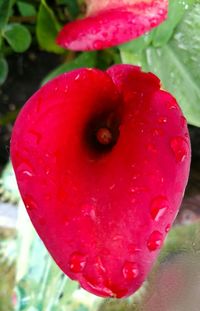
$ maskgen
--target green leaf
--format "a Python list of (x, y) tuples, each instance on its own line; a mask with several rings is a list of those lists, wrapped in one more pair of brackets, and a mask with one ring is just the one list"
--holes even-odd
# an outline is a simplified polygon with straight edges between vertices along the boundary
[(151, 42), (153, 36), (153, 32), (150, 32), (140, 37), (129, 42), (119, 46), (119, 47), (121, 51), (136, 52), (144, 50)]
[(170, 0), (169, 3), (168, 17), (166, 21), (165, 21), (158, 27), (153, 31), (153, 45), (156, 47), (161, 47), (169, 41), (169, 40), (172, 36), (175, 28), (179, 23), (182, 19), (187, 11), (191, 8), (192, 4), (194, 4), (195, 0), (183, 0), (185, 1), (179, 0)]
[(0, 0), (0, 29), (1, 31), (4, 26), (5, 26), (8, 21), (8, 19), (10, 15), (11, 9), (13, 4), (13, 0)]
[(58, 22), (53, 12), (50, 7), (46, 4), (45, 0), (41, 0), (41, 2), (37, 18), (36, 33), (39, 44), (42, 49), (49, 52), (59, 53), (63, 53), (64, 49), (60, 48), (56, 43), (55, 41), (57, 34), (61, 27)]
[(121, 59), (123, 64), (132, 64), (137, 65), (143, 67), (143, 71), (144, 69), (144, 58), (142, 53), (133, 53), (129, 51), (120, 50), (122, 51), (120, 51)]
[(76, 18), (79, 12), (79, 8), (78, 1), (76, 0), (58, 0), (58, 4), (60, 5), (64, 5), (66, 6), (68, 10), (70, 15), (74, 18)]
[(81, 54), (78, 57), (72, 61), (63, 64), (59, 66), (51, 72), (43, 79), (42, 84), (42, 85), (44, 84), (53, 78), (63, 73), (67, 72), (71, 70), (80, 68), (85, 67), (94, 67), (96, 63), (97, 53), (98, 52), (86, 52)]
[(2, 85), (5, 81), (7, 77), (8, 73), (8, 65), (6, 59), (2, 57), (0, 57), (0, 85)]
[(152, 41), (152, 44), (156, 47), (160, 47), (167, 43), (169, 41), (173, 34), (176, 27), (184, 16), (185, 13), (189, 10), (196, 0), (184, 0), (186, 1), (178, 0), (170, 0), (169, 3), (168, 17), (166, 21), (165, 21), (159, 26), (154, 29), (148, 33), (120, 46), (119, 47), (121, 51), (125, 51), (138, 52), (144, 50)]
[(22, 52), (26, 51), (29, 47), (31, 43), (31, 36), (29, 30), (24, 26), (17, 23), (13, 23), (5, 26), (2, 36), (4, 37), (15, 52)]
[(36, 11), (35, 7), (32, 4), (23, 2), (24, 1), (18, 1), (17, 4), (19, 11), (22, 16), (34, 16), (36, 15)]
[(200, 31), (200, 4), (198, 0), (185, 15), (180, 24), (176, 28), (174, 35), (168, 43), (159, 48), (151, 46), (147, 47), (143, 52), (133, 53), (125, 51), (121, 51), (121, 54), (123, 62), (129, 61), (129, 63), (140, 65), (144, 71), (150, 71), (156, 74), (160, 78), (164, 88), (174, 95), (181, 107), (189, 123), (196, 126), (200, 126), (200, 39), (199, 35)]

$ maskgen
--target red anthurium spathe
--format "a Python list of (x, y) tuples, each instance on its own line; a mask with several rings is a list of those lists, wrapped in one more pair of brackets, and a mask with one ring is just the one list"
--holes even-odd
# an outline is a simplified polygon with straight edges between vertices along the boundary
[(74, 50), (98, 50), (121, 44), (137, 37), (157, 26), (167, 17), (168, 0), (101, 0), (87, 0), (87, 13), (85, 18), (68, 23), (60, 32), (57, 38), (57, 43), (63, 47)]
[(179, 209), (188, 178), (190, 162), (190, 143), (186, 121), (175, 99), (168, 93), (160, 89), (160, 81), (154, 74), (141, 72), (140, 68), (129, 65), (115, 65), (105, 72), (95, 69), (80, 69), (61, 75), (45, 85), (29, 99), (20, 113), (14, 127), (11, 142), (11, 157), (21, 195), (33, 224), (50, 253), (61, 269), (71, 278), (79, 281), (82, 287), (94, 294), (104, 297), (125, 297), (136, 291), (149, 273)]

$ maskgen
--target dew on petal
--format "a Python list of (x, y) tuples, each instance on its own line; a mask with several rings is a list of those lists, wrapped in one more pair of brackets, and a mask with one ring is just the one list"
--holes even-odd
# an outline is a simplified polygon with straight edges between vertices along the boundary
[(77, 74), (76, 78), (75, 76), (75, 80), (79, 80), (80, 78), (80, 74)]
[(171, 226), (172, 225), (168, 224), (165, 229), (165, 232), (168, 233), (171, 227)]
[(102, 45), (102, 41), (98, 40), (96, 40), (95, 42), (94, 40), (93, 47), (93, 48), (99, 50), (97, 49), (101, 49)]
[(48, 169), (46, 169), (45, 172), (46, 175), (49, 175), (50, 174), (50, 170)]
[(170, 110), (175, 109), (177, 109), (177, 106), (176, 102), (172, 101), (174, 102), (171, 101), (166, 103), (166, 107)]
[(130, 262), (126, 261), (124, 265), (122, 271), (124, 278), (129, 281), (133, 280), (139, 275), (139, 271), (138, 264), (134, 262)]
[(143, 186), (139, 187), (140, 186), (136, 187), (133, 187), (130, 189), (131, 193), (135, 194), (139, 194), (143, 192), (147, 192), (148, 191), (147, 187), (141, 187)]
[(34, 170), (30, 163), (26, 162), (23, 159), (22, 162), (17, 168), (17, 174), (18, 174), (20, 179), (26, 177), (33, 177), (35, 174)]
[(74, 252), (71, 256), (69, 262), (69, 267), (71, 271), (71, 272), (75, 273), (79, 273), (83, 271), (86, 265), (86, 256), (78, 252)]
[(23, 199), (25, 206), (28, 210), (32, 210), (36, 208), (37, 206), (34, 200), (29, 196), (25, 196)]
[(188, 144), (184, 137), (178, 136), (173, 138), (172, 139), (170, 143), (171, 148), (174, 154), (175, 158), (177, 162), (182, 162), (186, 159), (188, 152)]
[(31, 177), (33, 176), (33, 173), (31, 171), (25, 170), (21, 173), (26, 176)]
[(158, 118), (158, 122), (161, 123), (167, 123), (167, 117), (162, 116)]
[(183, 116), (181, 116), (181, 125), (183, 128), (186, 127), (187, 123), (187, 121), (185, 117)]
[(86, 279), (87, 285), (92, 289), (95, 291), (97, 291), (101, 293), (102, 294), (106, 295), (110, 297), (114, 297), (112, 298), (116, 297), (116, 296), (115, 292), (114, 294), (112, 290), (105, 286), (104, 285), (100, 285), (94, 284), (85, 277)]
[(153, 219), (153, 220), (158, 221), (160, 220), (165, 213), (168, 208), (169, 208), (169, 204), (168, 200), (166, 196), (161, 195), (154, 198), (151, 203), (150, 212)]
[(139, 252), (142, 250), (140, 248), (135, 245), (136, 244), (130, 243), (132, 244), (129, 244), (127, 248), (130, 254), (137, 253), (135, 252)]
[(136, 202), (136, 198), (132, 198), (131, 201), (132, 204), (135, 204)]
[(84, 216), (88, 216), (91, 217), (92, 220), (95, 220), (96, 219), (96, 215), (95, 206), (92, 204), (83, 204), (81, 208), (81, 211)]
[(155, 128), (153, 131), (153, 136), (163, 136), (163, 130), (159, 128)]
[(160, 248), (162, 244), (163, 238), (163, 234), (158, 231), (154, 231), (150, 236), (147, 242), (147, 246), (150, 251), (154, 251)]
[(106, 269), (102, 261), (101, 257), (98, 256), (95, 261), (94, 265), (96, 268), (98, 272), (102, 274), (103, 272), (103, 274), (106, 273)]
[(148, 151), (149, 151), (153, 153), (156, 153), (157, 151), (157, 149), (155, 145), (151, 143), (150, 144), (149, 143), (147, 147)]
[(114, 184), (113, 184), (108, 188), (111, 190), (113, 190), (114, 189), (116, 185)]

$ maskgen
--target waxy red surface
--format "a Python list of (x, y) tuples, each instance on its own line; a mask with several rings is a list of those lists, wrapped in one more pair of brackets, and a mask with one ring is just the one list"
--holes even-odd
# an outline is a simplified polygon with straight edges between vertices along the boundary
[(144, 1), (136, 0), (105, 0), (101, 1), (97, 0), (87, 0), (87, 13), (85, 18), (76, 20), (65, 25), (58, 35), (57, 39), (57, 43), (63, 47), (73, 50), (98, 50), (121, 44), (137, 37), (157, 26), (167, 18), (168, 0), (142, 0)]
[[(160, 89), (160, 80), (151, 73), (142, 73), (139, 68), (129, 65), (115, 65), (105, 72), (95, 69), (80, 69), (61, 75), (45, 85), (29, 99), (21, 111), (14, 126), (11, 142), (11, 157), (21, 195), (33, 224), (50, 253), (61, 269), (71, 278), (79, 281), (82, 287), (94, 294), (104, 297), (123, 297), (134, 293), (142, 284), (152, 267), (168, 232), (179, 210), (188, 178), (190, 161), (190, 143), (186, 121), (175, 99), (168, 93)], [(107, 128), (112, 135), (113, 143), (106, 146), (97, 141), (98, 134), (102, 140), (102, 128)]]

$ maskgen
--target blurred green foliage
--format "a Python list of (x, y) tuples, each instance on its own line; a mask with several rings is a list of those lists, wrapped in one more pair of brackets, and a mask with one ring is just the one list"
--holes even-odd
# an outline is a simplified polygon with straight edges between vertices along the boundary
[(16, 233), (14, 230), (8, 229), (4, 229), (0, 227), (0, 311), (10, 311), (12, 310), (12, 306), (11, 299), (14, 285), (15, 281), (15, 269), (16, 265), (13, 256), (13, 254), (11, 254), (10, 249), (14, 246)]
[[(8, 0), (1, 0), (0, 5), (0, 85), (4, 83), (7, 77), (8, 73), (8, 65), (6, 60), (6, 56), (12, 51), (20, 53), (24, 52), (30, 47), (31, 41), (31, 34), (29, 28), (21, 23), (20, 16), (20, 12), (24, 18), (26, 14), (30, 14), (30, 9), (31, 7), (33, 12), (34, 7), (28, 4), (28, 8), (26, 2), (24, 8), (24, 2), (20, 1)], [(14, 15), (17, 10), (19, 11), (17, 16)]]

